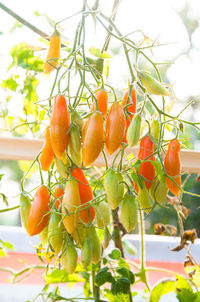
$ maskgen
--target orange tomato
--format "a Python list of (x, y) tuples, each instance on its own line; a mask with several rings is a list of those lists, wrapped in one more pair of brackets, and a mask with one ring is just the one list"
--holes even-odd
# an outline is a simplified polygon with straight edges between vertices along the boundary
[(108, 152), (110, 155), (120, 147), (123, 140), (124, 133), (125, 129), (126, 121), (124, 112), (119, 102), (114, 102), (111, 107), (108, 114), (106, 122), (105, 139), (106, 148)]
[(61, 158), (69, 143), (69, 137), (70, 137), (68, 132), (70, 127), (70, 119), (65, 96), (61, 95), (55, 96), (55, 100), (53, 106), (51, 118), (50, 123), (51, 127), (50, 131), (52, 148), (53, 148), (55, 155), (59, 158)]
[(48, 212), (50, 211), (49, 205), (50, 201), (50, 195), (47, 187), (43, 185), (41, 185), (36, 191), (30, 210), (28, 218), (28, 232), (30, 236), (32, 236), (38, 234), (44, 229), (48, 222), (49, 216)]
[[(148, 190), (149, 190), (153, 182), (155, 175), (155, 171), (154, 167), (150, 161), (155, 161), (155, 157), (153, 154), (151, 157), (151, 153), (152, 155), (154, 151), (154, 145), (149, 136), (147, 134), (140, 142), (140, 147), (139, 152), (137, 156), (138, 159), (145, 160), (142, 162), (139, 171), (139, 173), (142, 177), (143, 175), (145, 185)], [(139, 189), (137, 184), (136, 187), (134, 183), (135, 189), (138, 194)], [(146, 158), (147, 161), (145, 161)]]
[(71, 234), (74, 232), (78, 224), (78, 211), (76, 214), (75, 212), (77, 208), (80, 204), (80, 199), (78, 183), (75, 179), (70, 179), (66, 184), (64, 198), (63, 196), (62, 208), (62, 212), (65, 217), (63, 220), (63, 223), (68, 233)]
[(63, 199), (64, 193), (65, 192), (63, 186), (59, 185), (57, 185), (54, 192), (55, 199), (57, 199), (55, 203), (56, 208), (58, 209), (59, 205), (61, 204)]
[[(136, 111), (136, 103), (137, 103), (135, 91), (133, 88), (131, 91), (131, 98), (128, 99), (129, 94), (130, 89), (127, 89), (124, 94), (123, 96), (122, 105), (123, 109), (127, 104), (131, 104), (132, 102), (132, 105), (128, 106), (127, 109), (128, 117), (126, 119), (126, 125), (124, 137), (124, 142), (127, 143), (126, 134), (127, 136), (127, 131), (133, 117), (133, 113), (137, 112)], [(127, 98), (128, 100), (128, 102), (127, 103)]]
[(181, 170), (180, 153), (180, 142), (176, 139), (175, 139), (169, 142), (168, 149), (167, 153), (165, 157), (164, 164), (165, 170), (167, 174), (168, 175), (173, 178), (176, 183), (175, 183), (170, 179), (167, 176), (166, 179), (166, 184), (170, 191), (176, 196), (178, 196), (180, 191), (179, 187), (181, 187), (181, 178), (180, 174)]
[[(97, 99), (98, 111), (100, 111), (103, 115), (105, 117), (107, 112), (108, 100), (108, 95), (106, 91), (102, 89), (101, 89), (97, 91), (95, 95), (96, 99)], [(90, 112), (93, 112), (96, 108), (96, 104), (95, 100), (92, 104), (91, 109), (90, 107)]]
[(100, 112), (96, 112), (90, 116), (85, 122), (83, 126), (82, 133), (82, 157), (83, 165), (85, 166), (89, 165), (94, 162), (102, 150), (103, 148), (104, 128), (104, 123), (102, 114)]
[[(87, 203), (94, 198), (92, 189), (89, 183), (82, 170), (78, 168), (74, 168), (72, 172), (72, 176), (78, 181), (79, 191), (80, 197), (80, 201), (82, 205), (86, 203)], [(89, 204), (85, 205), (87, 206), (80, 207), (83, 209), (79, 212), (79, 216), (82, 221), (87, 224), (91, 221), (91, 222), (94, 220), (95, 216), (95, 210), (93, 206), (88, 207)]]
[(52, 36), (50, 39), (50, 43), (47, 55), (46, 60), (44, 64), (44, 73), (47, 74), (48, 74), (56, 68), (57, 68), (58, 64), (56, 61), (60, 56), (60, 50), (61, 40), (58, 32), (56, 31)]
[(53, 160), (54, 156), (54, 152), (51, 144), (50, 137), (50, 132), (49, 127), (47, 127), (45, 133), (45, 137), (44, 144), (42, 148), (42, 151), (39, 158), (41, 166), (44, 171), (48, 171)]

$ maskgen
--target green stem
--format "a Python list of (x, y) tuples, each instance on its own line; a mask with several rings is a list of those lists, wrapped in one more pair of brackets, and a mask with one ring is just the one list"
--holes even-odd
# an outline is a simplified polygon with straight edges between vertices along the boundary
[(20, 208), (20, 205), (13, 207), (0, 210), (0, 213), (11, 211), (16, 209)]

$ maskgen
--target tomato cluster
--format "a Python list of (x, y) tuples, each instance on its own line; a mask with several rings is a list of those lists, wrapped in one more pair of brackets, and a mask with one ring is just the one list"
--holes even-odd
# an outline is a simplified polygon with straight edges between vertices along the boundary
[[(160, 146), (160, 123), (155, 119), (151, 124), (148, 133), (141, 137), (142, 115), (141, 110), (136, 113), (136, 94), (133, 88), (126, 89), (122, 102), (114, 100), (108, 111), (108, 92), (103, 88), (99, 88), (93, 98), (90, 110), (84, 118), (73, 108), (68, 109), (67, 98), (63, 95), (56, 95), (51, 110), (50, 124), (46, 129), (44, 142), (39, 159), (41, 169), (49, 173), (56, 170), (60, 175), (56, 184), (51, 184), (50, 180), (47, 185), (42, 184), (36, 190), (32, 203), (27, 195), (23, 192), (21, 196), (21, 217), (25, 228), (30, 236), (40, 234), (42, 244), (48, 246), (60, 260), (68, 273), (73, 273), (77, 264), (77, 247), (81, 249), (81, 258), (83, 267), (86, 268), (91, 262), (97, 264), (101, 257), (101, 243), (95, 225), (104, 230), (104, 237), (102, 242), (103, 248), (107, 248), (110, 238), (109, 228), (111, 212), (120, 207), (120, 219), (128, 233), (137, 226), (137, 212), (139, 208), (149, 214), (155, 204), (164, 202), (169, 190), (176, 196), (180, 194), (181, 185), (180, 142), (176, 139), (170, 141), (164, 161), (159, 157), (157, 150)], [(118, 150), (125, 152), (127, 146), (132, 147), (139, 144), (139, 152), (130, 165), (128, 170), (122, 169), (122, 165), (115, 168), (115, 158), (111, 167), (108, 167), (103, 176), (103, 186), (104, 192), (102, 200), (95, 195), (85, 173), (89, 165), (93, 164), (104, 148), (110, 156), (115, 152), (119, 155)], [(57, 65), (55, 58), (59, 58), (60, 39), (55, 33), (52, 38), (55, 44), (51, 43), (44, 71), (49, 74)]]

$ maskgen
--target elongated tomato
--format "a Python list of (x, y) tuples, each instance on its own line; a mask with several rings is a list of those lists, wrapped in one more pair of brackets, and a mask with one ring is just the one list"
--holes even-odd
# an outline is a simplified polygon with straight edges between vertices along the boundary
[(173, 179), (176, 183), (173, 182), (170, 178), (166, 177), (166, 184), (170, 191), (176, 196), (178, 196), (180, 191), (179, 187), (181, 187), (181, 178), (180, 174), (181, 170), (180, 153), (180, 143), (176, 138), (169, 143), (167, 153), (165, 157), (164, 164), (165, 170), (167, 174), (168, 175), (173, 178)]
[(106, 122), (105, 142), (107, 151), (110, 155), (120, 147), (123, 140), (124, 133), (125, 129), (125, 122), (126, 124), (125, 116), (124, 112), (119, 102), (114, 102), (111, 107), (108, 114)]
[[(72, 172), (72, 176), (78, 181), (79, 190), (80, 198), (81, 205), (83, 205), (86, 203), (87, 203), (93, 199), (93, 192), (91, 187), (89, 183), (82, 170), (78, 168), (74, 168)], [(79, 212), (79, 216), (80, 218), (83, 222), (88, 224), (88, 223), (93, 221), (95, 217), (95, 210), (93, 206), (87, 207), (90, 205), (88, 204), (84, 206), (83, 206), (81, 211)]]
[(52, 162), (54, 157), (54, 152), (51, 143), (50, 138), (50, 134), (49, 127), (47, 127), (45, 133), (44, 145), (43, 145), (41, 153), (39, 158), (41, 166), (44, 171), (48, 171)]
[(83, 165), (85, 166), (89, 165), (96, 160), (96, 159), (102, 150), (103, 148), (104, 126), (103, 128), (104, 123), (102, 114), (100, 112), (96, 112), (90, 116), (85, 122), (82, 131), (82, 157)]
[(44, 73), (48, 74), (56, 68), (57, 68), (58, 64), (56, 61), (60, 56), (60, 50), (61, 40), (58, 32), (57, 31), (51, 36), (50, 41), (50, 43), (46, 59), (44, 66)]
[(63, 197), (65, 192), (63, 186), (61, 185), (57, 185), (55, 189), (54, 195), (55, 197), (55, 199), (57, 199), (55, 203), (56, 208), (58, 209), (59, 205), (62, 203)]
[[(131, 91), (131, 98), (128, 98), (129, 97), (129, 93), (130, 89), (127, 89), (124, 94), (123, 96), (122, 105), (123, 109), (127, 104), (131, 104), (127, 108), (128, 117), (126, 119), (126, 126), (125, 130), (124, 139), (125, 143), (127, 143), (126, 134), (127, 136), (127, 131), (133, 117), (133, 115), (136, 111), (136, 103), (137, 103), (135, 91), (133, 88)], [(128, 99), (128, 101), (126, 100)]]
[(48, 212), (50, 211), (49, 205), (50, 201), (50, 195), (47, 187), (43, 185), (41, 185), (36, 191), (30, 210), (28, 218), (28, 232), (30, 236), (32, 236), (38, 234), (44, 229), (48, 222), (49, 216)]
[[(108, 95), (106, 91), (102, 89), (101, 89), (96, 92), (95, 96), (97, 100), (98, 109), (103, 115), (105, 117), (107, 112), (108, 100)], [(91, 109), (90, 107), (90, 112), (92, 112), (96, 109), (96, 105), (95, 100), (92, 104)]]
[(62, 208), (62, 212), (65, 217), (63, 220), (63, 223), (65, 227), (69, 234), (72, 234), (74, 231), (78, 223), (78, 211), (76, 214), (75, 212), (77, 208), (80, 204), (80, 199), (78, 183), (75, 179), (70, 179), (66, 184), (64, 198), (63, 196)]
[(55, 155), (59, 158), (61, 158), (69, 143), (69, 135), (68, 131), (70, 127), (70, 119), (65, 96), (61, 95), (55, 96), (55, 100), (53, 106), (51, 118), (50, 123), (51, 127), (50, 131), (52, 148), (53, 148)]

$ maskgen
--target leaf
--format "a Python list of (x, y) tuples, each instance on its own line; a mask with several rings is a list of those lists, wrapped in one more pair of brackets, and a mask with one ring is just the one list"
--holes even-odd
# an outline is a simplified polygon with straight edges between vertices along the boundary
[(112, 294), (116, 295), (121, 293), (125, 294), (129, 293), (130, 287), (130, 283), (128, 278), (124, 277), (121, 277), (116, 280), (118, 281), (114, 281), (112, 284), (111, 290)]
[(7, 242), (3, 242), (2, 245), (6, 248), (13, 251), (16, 249), (14, 247), (11, 243)]
[(5, 257), (6, 256), (6, 252), (1, 248), (0, 249), (0, 257)]
[(101, 286), (107, 282), (112, 282), (113, 280), (113, 278), (111, 274), (108, 270), (108, 267), (103, 267), (105, 268), (100, 269), (98, 273), (96, 274), (95, 278), (95, 282), (97, 286)]
[(135, 246), (128, 241), (123, 241), (122, 244), (123, 242), (123, 246), (127, 251), (129, 253), (132, 255), (136, 255), (137, 254), (137, 250)]
[(19, 84), (13, 79), (13, 76), (11, 76), (11, 77), (7, 79), (2, 81), (1, 83), (1, 87), (5, 89), (8, 89), (15, 92)]
[(5, 194), (1, 193), (0, 192), (0, 196), (2, 196), (3, 201), (6, 205), (7, 207), (9, 205), (8, 200)]
[(200, 267), (197, 265), (190, 265), (192, 266), (188, 266), (184, 267), (186, 273), (190, 276), (193, 283), (198, 287), (200, 287)]
[(84, 281), (84, 279), (79, 277), (77, 274), (69, 274), (64, 270), (54, 269), (54, 270), (45, 275), (44, 278), (47, 284), (54, 283), (59, 283), (70, 282), (77, 283), (75, 282), (80, 282)]
[(196, 297), (196, 295), (197, 294), (193, 293), (193, 290), (190, 284), (187, 280), (187, 279), (182, 277), (178, 275), (176, 277), (176, 289), (177, 297), (180, 302), (186, 302), (190, 301), (191, 302), (195, 301)]
[(107, 255), (112, 259), (116, 259), (114, 260), (119, 259), (121, 258), (121, 253), (119, 249), (115, 249), (109, 254)]
[(2, 179), (2, 177), (6, 174), (0, 174), (0, 182)]
[(21, 23), (17, 21), (16, 21), (12, 27), (10, 28), (9, 32), (12, 33), (17, 29), (22, 28), (23, 27), (22, 23)]
[(128, 279), (131, 285), (132, 284), (135, 282), (135, 277), (133, 273), (131, 271), (124, 267), (119, 267), (121, 268), (117, 268), (116, 271), (117, 273), (124, 277), (128, 278)]
[(175, 281), (168, 280), (164, 280), (155, 286), (151, 292), (150, 298), (150, 302), (159, 302), (159, 301), (162, 296), (167, 294), (173, 291), (175, 291)]
[(99, 48), (91, 47), (90, 46), (89, 51), (90, 53), (96, 57), (104, 59), (112, 58), (112, 56), (106, 52), (104, 50), (103, 54)]

